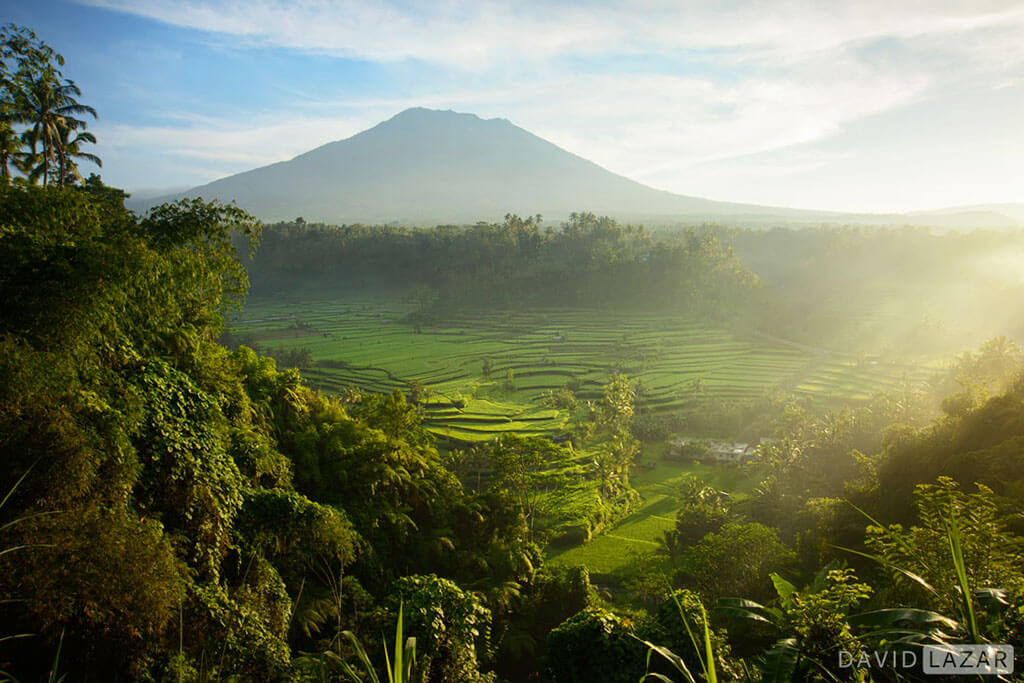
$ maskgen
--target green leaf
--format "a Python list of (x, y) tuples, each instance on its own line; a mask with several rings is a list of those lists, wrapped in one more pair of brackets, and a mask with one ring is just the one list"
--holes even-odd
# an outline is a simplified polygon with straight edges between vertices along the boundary
[(879, 556), (873, 555), (860, 551), (838, 546), (830, 546), (857, 555), (873, 561), (889, 569), (904, 575), (927, 590), (937, 598), (941, 599), (940, 593), (920, 575), (898, 566)]
[[(343, 634), (352, 646), (361, 662), (366, 673), (372, 683), (380, 683), (374, 667), (365, 649), (357, 637), (350, 631), (345, 630)], [(361, 681), (361, 679), (351, 667), (345, 664), (346, 672), (354, 681)], [(335, 653), (329, 652), (332, 656)]]
[(891, 628), (900, 625), (911, 625), (919, 628), (925, 626), (949, 628), (955, 630), (961, 630), (961, 624), (937, 612), (914, 608), (888, 608), (849, 616), (847, 620), (851, 626), (862, 628)]
[(58, 676), (59, 662), (63, 644), (64, 635), (64, 631), (62, 630), (57, 649), (48, 677), (48, 683), (59, 683), (65, 679), (67, 675)]
[(796, 587), (791, 583), (780, 576), (779, 574), (772, 572), (770, 576), (776, 591), (781, 600), (785, 600), (796, 591)]
[(946, 526), (947, 537), (960, 590), (960, 594), (963, 612), (967, 621), (969, 634), (973, 643), (982, 643), (983, 639), (978, 628), (971, 592), (966, 571), (966, 566), (963, 555), (960, 532), (957, 523), (955, 513), (951, 512), (950, 516), (944, 519)]
[[(690, 683), (698, 683), (681, 657), (677, 655), (669, 649), (632, 636), (648, 647), (647, 662), (649, 668), (651, 652), (655, 652), (660, 655), (671, 664), (673, 668), (684, 676), (686, 681)], [(641, 681), (645, 680), (649, 676), (658, 678), (659, 674), (653, 674), (647, 673)]]
[(793, 678), (796, 668), (799, 652), (796, 639), (791, 638), (777, 641), (775, 645), (766, 652), (761, 667), (762, 683), (789, 683)]
[(776, 626), (775, 622), (755, 612), (737, 607), (722, 606), (717, 609), (718, 611), (723, 613), (753, 621), (761, 622)]

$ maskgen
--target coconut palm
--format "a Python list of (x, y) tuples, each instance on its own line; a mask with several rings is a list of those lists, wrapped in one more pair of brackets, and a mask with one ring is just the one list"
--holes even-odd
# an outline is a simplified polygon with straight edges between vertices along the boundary
[(25, 159), (24, 144), (20, 136), (14, 129), (7, 117), (0, 119), (0, 175), (6, 183), (12, 176), (12, 171), (23, 171)]
[(58, 184), (63, 182), (62, 169), (66, 167), (66, 151), (62, 143), (62, 131), (66, 130), (68, 136), (72, 131), (83, 130), (87, 127), (86, 121), (76, 117), (88, 114), (96, 118), (96, 111), (91, 107), (79, 103), (75, 98), (81, 95), (81, 91), (73, 81), (66, 79), (62, 85), (51, 70), (41, 75), (32, 82), (26, 91), (26, 99), (21, 122), (29, 126), (24, 135), (24, 140), (30, 147), (34, 166), (28, 175), (33, 182), (41, 179), (43, 185), (48, 185), (54, 178)]
[(84, 143), (97, 143), (94, 135), (87, 131), (77, 132), (72, 139), (71, 135), (74, 129), (67, 127), (61, 127), (59, 140), (61, 153), (58, 158), (58, 185), (72, 184), (76, 181), (82, 181), (82, 176), (74, 159), (84, 159), (102, 167), (102, 162), (100, 158), (93, 154), (81, 151), (80, 145)]

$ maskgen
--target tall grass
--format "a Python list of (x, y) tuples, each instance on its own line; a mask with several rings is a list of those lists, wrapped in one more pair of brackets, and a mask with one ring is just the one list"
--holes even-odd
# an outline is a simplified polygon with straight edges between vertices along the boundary
[[(953, 509), (942, 518), (949, 552), (949, 565), (955, 578), (953, 585), (936, 586), (915, 572), (894, 563), (883, 557), (848, 548), (837, 548), (868, 559), (911, 580), (935, 598), (937, 602), (956, 605), (956, 614), (945, 615), (929, 610), (913, 608), (888, 608), (850, 617), (850, 623), (863, 628), (875, 629), (866, 635), (891, 639), (896, 636), (903, 643), (930, 643), (942, 645), (965, 641), (975, 644), (983, 644), (990, 641), (978, 625), (975, 600), (998, 601), (1003, 592), (996, 588), (971, 588), (963, 550), (963, 538)], [(924, 561), (906, 536), (883, 525), (859, 508), (853, 506), (888, 537), (906, 551), (909, 556)], [(954, 601), (944, 600), (950, 594), (957, 596)]]
[[(646, 661), (647, 671), (641, 682), (650, 678), (667, 683), (672, 683), (671, 679), (660, 673), (650, 672), (651, 656), (656, 653), (666, 660), (683, 678), (686, 683), (697, 683), (701, 681), (708, 683), (718, 683), (714, 652), (712, 644), (710, 627), (706, 611), (702, 603), (698, 602), (701, 616), (702, 633), (695, 635), (695, 628), (691, 627), (690, 622), (677, 596), (672, 595), (687, 633), (701, 666), (702, 679), (696, 678), (686, 665), (685, 661), (678, 655), (665, 647), (657, 645), (645, 640), (641, 640), (648, 648)], [(702, 636), (699, 643), (697, 635)]]
[[(403, 619), (404, 603), (400, 603), (393, 649), (393, 657), (389, 657), (387, 642), (383, 640), (386, 671), (389, 683), (412, 683), (415, 674), (416, 652), (416, 637), (408, 637), (403, 641)], [(372, 683), (382, 683), (365, 648), (355, 634), (346, 630), (342, 634), (352, 646), (361, 664), (361, 672), (331, 651), (324, 654), (340, 664), (345, 675), (355, 683), (362, 683), (366, 678)]]

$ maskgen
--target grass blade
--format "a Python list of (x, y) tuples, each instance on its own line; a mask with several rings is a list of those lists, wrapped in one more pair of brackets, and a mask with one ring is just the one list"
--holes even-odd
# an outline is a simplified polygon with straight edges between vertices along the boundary
[(48, 683), (59, 683), (64, 680), (65, 676), (58, 676), (59, 664), (65, 632), (62, 630), (54, 660), (49, 673), (48, 679)]
[[(680, 673), (684, 676), (687, 683), (697, 683), (697, 681), (686, 665), (682, 658), (667, 648), (662, 646), (656, 645), (648, 641), (640, 640), (648, 648), (647, 663), (649, 668), (651, 652), (655, 652), (660, 655), (666, 660)], [(660, 674), (648, 673), (640, 680), (642, 681), (649, 677), (653, 677), (665, 681), (665, 677)]]
[(703, 647), (698, 642), (691, 628), (678, 597), (673, 596), (685, 628), (696, 653), (707, 683), (717, 683), (713, 652), (707, 615), (702, 603), (698, 601), (702, 617), (703, 633)]
[[(380, 683), (374, 667), (366, 651), (354, 633), (346, 630), (342, 633), (353, 647), (365, 670), (370, 679), (371, 683)], [(359, 680), (359, 677), (353, 676), (354, 680)], [(385, 657), (386, 655), (386, 647), (385, 649)], [(354, 674), (353, 671), (350, 675)]]
[(389, 677), (390, 683), (400, 683), (403, 675), (403, 623), (404, 601), (401, 601), (398, 615), (394, 645), (394, 662), (393, 666), (394, 670), (393, 675), (389, 667)]
[(983, 640), (977, 626), (977, 622), (967, 575), (965, 561), (964, 562), (960, 533), (956, 519), (955, 514), (951, 514), (949, 518), (945, 519), (947, 536), (960, 591), (963, 613), (966, 619), (969, 632), (973, 643), (980, 644)]
[(707, 614), (702, 603), (700, 604), (704, 630), (704, 641), (705, 657), (707, 665), (706, 672), (708, 683), (717, 683), (717, 677), (714, 652), (712, 647), (710, 627)]
[(941, 600), (942, 597), (939, 591), (918, 574), (894, 564), (879, 556), (848, 548), (833, 545), (831, 547), (869, 559), (885, 567), (901, 574), (910, 579), (925, 589), (937, 598)]

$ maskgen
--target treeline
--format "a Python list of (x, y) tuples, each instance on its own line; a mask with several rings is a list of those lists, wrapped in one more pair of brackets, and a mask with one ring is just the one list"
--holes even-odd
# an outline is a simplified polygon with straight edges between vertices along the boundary
[(297, 221), (266, 226), (262, 245), (249, 269), (255, 293), (264, 294), (287, 288), (376, 288), (409, 293), (426, 308), (435, 303), (460, 306), (487, 305), (535, 305), (634, 306), (663, 308), (721, 316), (744, 304), (757, 281), (726, 244), (710, 233), (684, 232), (656, 239), (642, 228), (622, 226), (610, 218), (580, 212), (557, 229), (541, 227), (540, 216), (525, 218), (509, 215), (502, 224), (479, 224), (470, 227), (440, 226), (429, 230), (381, 226), (328, 226)]
[(322, 294), (335, 287), (388, 292), (415, 302), (422, 314), (463, 306), (563, 305), (643, 308), (676, 311), (719, 320), (730, 320), (780, 338), (843, 351), (886, 356), (949, 354), (1001, 334), (1020, 335), (1024, 279), (1018, 264), (1024, 260), (1024, 235), (1008, 232), (931, 233), (927, 229), (857, 227), (751, 230), (710, 227), (653, 232), (581, 212), (557, 228), (542, 226), (538, 217), (507, 216), (503, 223), (416, 229), (388, 226), (328, 226), (297, 221), (266, 226), (264, 242), (249, 268), (256, 296), (298, 290)]

